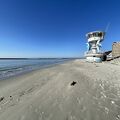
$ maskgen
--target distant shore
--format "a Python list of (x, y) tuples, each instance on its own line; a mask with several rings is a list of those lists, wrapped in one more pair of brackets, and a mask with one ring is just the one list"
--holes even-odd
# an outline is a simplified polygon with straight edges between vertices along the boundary
[(47, 59), (83, 59), (83, 57), (79, 58), (73, 58), (75, 57), (71, 58), (73, 57), (68, 58), (62, 57), (64, 58), (0, 58), (0, 60), (34, 60)]
[(112, 120), (116, 119), (116, 120), (120, 119), (120, 66), (112, 64), (108, 62), (98, 63), (88, 63), (83, 60), (78, 59), (73, 61), (70, 61), (47, 68), (39, 70), (33, 71), (29, 73), (14, 77), (12, 77), (6, 80), (0, 81), (0, 120)]

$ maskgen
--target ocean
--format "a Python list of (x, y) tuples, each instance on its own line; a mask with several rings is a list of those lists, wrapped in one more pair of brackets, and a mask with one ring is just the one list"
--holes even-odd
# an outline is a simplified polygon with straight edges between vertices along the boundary
[(42, 58), (40, 59), (0, 59), (0, 80), (3, 79), (9, 78), (9, 77), (21, 74), (35, 70), (40, 69), (47, 67), (53, 66), (53, 65), (62, 63), (71, 59), (67, 59), (61, 58), (63, 59), (56, 58), (58, 59), (54, 58), (53, 59), (51, 58)]

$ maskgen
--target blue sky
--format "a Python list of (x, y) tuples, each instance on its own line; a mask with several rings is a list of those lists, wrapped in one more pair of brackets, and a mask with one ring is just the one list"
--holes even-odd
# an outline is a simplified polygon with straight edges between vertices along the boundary
[(107, 33), (104, 41), (102, 44), (104, 50), (111, 50), (113, 41), (119, 41), (120, 39), (120, 0), (0, 0), (0, 57), (78, 57), (82, 56), (86, 50), (86, 39), (85, 34), (90, 31), (103, 30), (104, 32), (106, 27), (109, 22), (111, 23)]

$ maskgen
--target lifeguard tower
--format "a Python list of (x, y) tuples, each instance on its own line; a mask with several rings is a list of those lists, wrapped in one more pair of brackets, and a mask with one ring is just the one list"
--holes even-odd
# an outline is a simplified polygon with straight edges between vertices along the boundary
[(86, 33), (87, 40), (88, 38), (87, 47), (87, 52), (85, 54), (86, 60), (90, 62), (100, 62), (105, 59), (105, 55), (101, 50), (101, 42), (104, 40), (105, 32), (99, 31), (93, 31), (95, 32), (91, 32), (87, 34)]

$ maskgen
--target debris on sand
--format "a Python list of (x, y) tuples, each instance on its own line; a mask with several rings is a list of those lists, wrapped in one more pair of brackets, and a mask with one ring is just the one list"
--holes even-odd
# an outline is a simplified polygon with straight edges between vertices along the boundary
[(70, 85), (73, 86), (78, 82), (73, 81)]
[(4, 97), (0, 97), (0, 102), (4, 100)]

